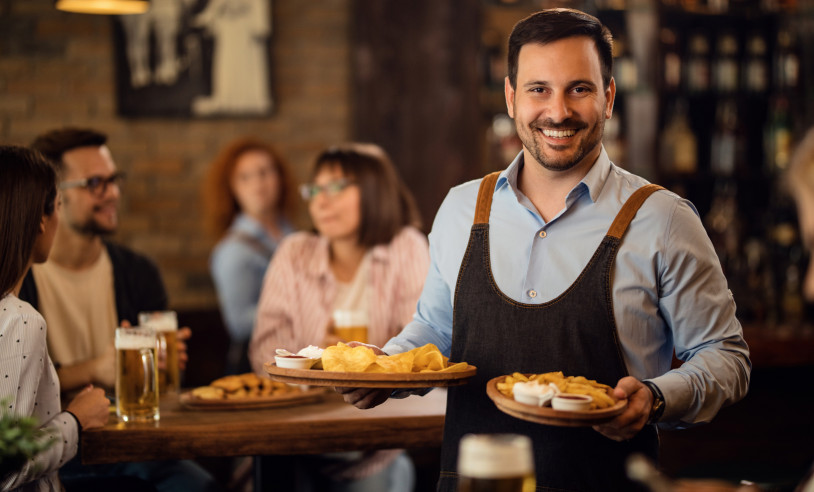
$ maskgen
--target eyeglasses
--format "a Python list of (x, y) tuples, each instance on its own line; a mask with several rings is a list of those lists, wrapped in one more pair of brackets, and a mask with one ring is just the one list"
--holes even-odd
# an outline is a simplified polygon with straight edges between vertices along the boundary
[(103, 196), (107, 190), (108, 186), (112, 184), (119, 186), (122, 184), (126, 176), (125, 172), (117, 172), (107, 177), (99, 176), (98, 175), (78, 180), (62, 182), (59, 186), (60, 191), (72, 188), (85, 188), (92, 194), (98, 196)]
[(300, 186), (300, 192), (304, 201), (309, 201), (316, 197), (319, 193), (324, 192), (327, 197), (334, 197), (351, 185), (355, 184), (355, 182), (344, 178), (329, 182), (323, 185), (309, 184), (304, 184)]

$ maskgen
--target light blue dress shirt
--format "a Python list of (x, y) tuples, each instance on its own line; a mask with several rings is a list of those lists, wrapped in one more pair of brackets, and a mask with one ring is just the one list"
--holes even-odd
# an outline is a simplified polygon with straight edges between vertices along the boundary
[[(645, 202), (627, 230), (615, 261), (612, 284), (614, 316), (627, 370), (634, 378), (652, 380), (663, 392), (666, 404), (661, 427), (672, 428), (710, 421), (721, 407), (741, 399), (747, 392), (751, 367), (740, 324), (735, 317), (735, 304), (712, 245), (692, 204), (669, 191), (658, 191)], [(500, 176), (496, 185), (490, 216), (490, 256), (492, 272), (501, 291), (518, 302), (538, 304), (552, 300), (572, 284), (589, 261), (627, 198), (647, 181), (612, 164), (604, 150), (585, 178), (568, 193), (565, 206), (558, 215), (546, 223), (528, 198), (517, 188), (518, 174), (524, 164), (522, 152)], [(480, 179), (453, 188), (439, 209), (430, 236), (431, 267), (413, 321), (383, 348), (386, 353), (400, 353), (431, 342), (449, 356), (451, 342), (454, 294), (458, 273), (470, 236)], [(671, 370), (673, 349), (684, 364)], [(501, 348), (496, 334), (495, 351)]]
[[(224, 321), (231, 337), (234, 341), (247, 342), (251, 337), (260, 293), (264, 276), (272, 256), (279, 243), (267, 233), (260, 223), (243, 213), (236, 216), (226, 235), (216, 246), (210, 258), (210, 269), (215, 285)], [(281, 221), (279, 226), (284, 237), (295, 230), (287, 221)]]

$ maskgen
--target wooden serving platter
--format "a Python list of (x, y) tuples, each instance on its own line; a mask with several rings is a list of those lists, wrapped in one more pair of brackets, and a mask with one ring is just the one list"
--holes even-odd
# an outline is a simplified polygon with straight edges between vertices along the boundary
[(487, 394), (500, 411), (519, 419), (547, 425), (570, 427), (592, 426), (608, 422), (624, 411), (627, 406), (627, 400), (620, 400), (614, 405), (604, 409), (580, 411), (571, 411), (555, 410), (550, 407), (539, 407), (519, 402), (502, 394), (497, 388), (497, 383), (502, 382), (506, 376), (498, 376), (487, 383)]
[(454, 386), (466, 384), (471, 377), (476, 374), (476, 367), (470, 365), (465, 371), (455, 372), (388, 373), (333, 372), (311, 369), (292, 369), (279, 367), (274, 363), (267, 363), (263, 366), (272, 379), (292, 384), (302, 384), (314, 386), (343, 387), (394, 388), (417, 388)]
[(293, 391), (278, 395), (260, 396), (237, 399), (202, 399), (193, 395), (191, 391), (182, 393), (179, 397), (179, 402), (182, 407), (191, 410), (217, 411), (232, 410), (245, 410), (281, 407), (315, 403), (322, 400), (325, 392), (325, 388), (312, 388), (304, 391)]

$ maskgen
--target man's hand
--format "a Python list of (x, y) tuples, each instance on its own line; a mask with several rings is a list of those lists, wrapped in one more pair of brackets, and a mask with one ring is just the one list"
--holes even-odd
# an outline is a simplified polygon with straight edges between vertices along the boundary
[(653, 401), (653, 395), (649, 388), (640, 381), (632, 377), (628, 376), (619, 381), (613, 391), (613, 397), (618, 400), (627, 399), (628, 405), (625, 411), (609, 422), (605, 424), (593, 426), (594, 429), (609, 438), (618, 441), (630, 440), (644, 427), (649, 417)]
[[(384, 403), (389, 397), (393, 389), (369, 388), (335, 387), (334, 389), (337, 393), (342, 394), (345, 401), (361, 409), (369, 409)], [(353, 347), (364, 346), (372, 349), (376, 355), (388, 355), (377, 346), (358, 342), (349, 342), (348, 346)]]
[(95, 388), (90, 384), (78, 394), (68, 405), (66, 409), (76, 416), (83, 430), (95, 428), (104, 426), (108, 419), (110, 402), (104, 395), (104, 391), (100, 388)]
[(176, 342), (177, 349), (178, 355), (179, 367), (180, 371), (185, 369), (188, 361), (187, 346), (185, 341), (191, 338), (191, 329), (188, 327), (183, 327), (178, 330)]
[(393, 390), (392, 389), (370, 388), (357, 388), (337, 387), (333, 389), (338, 393), (342, 394), (345, 401), (361, 409), (367, 409), (375, 407), (385, 402), (389, 397)]

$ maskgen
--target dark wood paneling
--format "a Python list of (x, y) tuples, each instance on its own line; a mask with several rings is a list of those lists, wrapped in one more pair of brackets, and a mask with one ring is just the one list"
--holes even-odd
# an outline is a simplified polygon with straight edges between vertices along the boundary
[(428, 230), (437, 209), (450, 187), (480, 175), (480, 148), (481, 134), (478, 101), (478, 53), (480, 37), (480, 6), (477, 0), (413, 0), (407, 1), (355, 0), (353, 5), (352, 46), (353, 135), (355, 139), (381, 144), (391, 155), (402, 176), (415, 195)]

